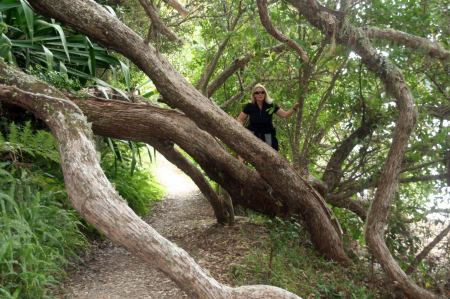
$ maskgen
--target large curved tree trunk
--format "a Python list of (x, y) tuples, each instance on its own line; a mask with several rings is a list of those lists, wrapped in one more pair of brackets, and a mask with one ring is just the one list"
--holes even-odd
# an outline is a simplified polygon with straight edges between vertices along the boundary
[(433, 294), (416, 285), (405, 273), (400, 267), (391, 254), (384, 240), (384, 234), (387, 223), (389, 209), (398, 181), (401, 165), (408, 142), (409, 137), (414, 127), (416, 112), (414, 106), (413, 97), (406, 83), (400, 70), (386, 58), (379, 54), (372, 46), (362, 29), (351, 26), (344, 18), (340, 18), (314, 0), (289, 0), (308, 21), (328, 36), (335, 36), (338, 42), (352, 49), (362, 58), (362, 62), (383, 81), (389, 93), (395, 97), (399, 113), (390, 150), (382, 171), (375, 196), (367, 217), (366, 234), (366, 240), (369, 247), (391, 279), (397, 282), (399, 286), (408, 297), (420, 299), (436, 297)]
[(145, 103), (129, 103), (125, 102), (84, 98), (80, 99), (70, 97), (84, 113), (92, 124), (92, 128), (95, 134), (103, 136), (121, 139), (145, 142), (154, 145), (154, 140), (162, 140), (175, 143), (195, 159), (208, 176), (215, 181), (229, 193), (234, 203), (270, 216), (280, 215), (289, 216), (295, 212), (289, 211), (278, 198), (280, 197), (256, 171), (245, 166), (231, 155), (209, 134), (201, 129), (193, 122), (183, 114), (173, 110), (164, 109)]
[(299, 297), (282, 289), (270, 286), (245, 286), (237, 288), (232, 288), (221, 284), (208, 275), (184, 250), (178, 247), (160, 235), (156, 231), (133, 212), (113, 188), (100, 167), (92, 139), (92, 132), (81, 110), (61, 93), (47, 85), (6, 65), (0, 61), (0, 100), (11, 104), (18, 105), (30, 111), (45, 122), (50, 128), (58, 140), (62, 167), (66, 188), (73, 206), (85, 219), (112, 240), (122, 245), (148, 263), (164, 272), (184, 290), (194, 298), (290, 298), (294, 299)]
[(36, 9), (43, 14), (59, 20), (86, 34), (104, 45), (125, 55), (150, 77), (166, 103), (181, 110), (202, 129), (219, 138), (233, 149), (247, 161), (251, 162), (263, 178), (270, 183), (274, 190), (280, 194), (280, 198), (290, 209), (295, 210), (302, 214), (316, 248), (327, 257), (338, 261), (347, 262), (348, 258), (344, 250), (340, 234), (333, 225), (332, 218), (322, 198), (304, 182), (284, 158), (280, 156), (267, 145), (262, 142), (198, 91), (179, 74), (171, 66), (153, 47), (146, 44), (144, 40), (101, 7), (93, 1), (70, 0), (36, 0), (29, 3)]

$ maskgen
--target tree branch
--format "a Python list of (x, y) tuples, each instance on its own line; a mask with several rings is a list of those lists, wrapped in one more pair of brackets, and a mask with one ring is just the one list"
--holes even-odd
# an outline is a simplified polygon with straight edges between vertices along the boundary
[(309, 63), (309, 59), (307, 53), (293, 40), (283, 34), (274, 27), (271, 21), (268, 13), (267, 4), (267, 0), (257, 0), (258, 10), (261, 22), (265, 28), (268, 33), (281, 42), (288, 45), (296, 51), (303, 62)]
[(395, 97), (399, 114), (394, 131), (393, 140), (382, 171), (375, 197), (369, 210), (366, 231), (366, 242), (390, 278), (398, 282), (403, 292), (412, 298), (435, 298), (434, 294), (416, 285), (404, 272), (392, 256), (384, 240), (384, 233), (388, 218), (389, 209), (397, 183), (401, 168), (401, 162), (405, 153), (409, 138), (413, 129), (417, 113), (414, 107), (413, 97), (406, 83), (400, 70), (390, 61), (381, 55), (373, 48), (364, 31), (351, 25), (347, 21), (341, 22), (336, 15), (323, 7), (315, 0), (289, 0), (308, 21), (328, 36), (336, 36), (337, 41), (355, 51), (362, 59), (363, 63), (383, 81), (388, 92)]
[(205, 177), (197, 167), (174, 148), (174, 144), (172, 142), (161, 140), (155, 140), (150, 144), (172, 163), (189, 176), (194, 182), (211, 205), (218, 223), (223, 224), (227, 223), (232, 224), (234, 221), (234, 217), (233, 206), (231, 200), (225, 202), (229, 197), (222, 198), (215, 192)]
[[(211, 277), (182, 249), (178, 247), (160, 235), (131, 210), (126, 203), (115, 190), (104, 174), (100, 166), (92, 139), (92, 132), (79, 108), (66, 98), (63, 94), (47, 85), (6, 65), (0, 61), (0, 100), (28, 109), (47, 124), (55, 135), (59, 143), (61, 162), (66, 188), (73, 206), (84, 218), (112, 240), (122, 245), (134, 254), (166, 274), (191, 296), (202, 298), (262, 298), (257, 296), (262, 294), (269, 298), (300, 298), (282, 289), (270, 286), (245, 286), (237, 288), (232, 288), (221, 284)], [(13, 87), (9, 84), (19, 85)]]
[(147, 15), (151, 20), (152, 24), (152, 28), (158, 32), (156, 33), (160, 33), (164, 35), (170, 40), (177, 43), (181, 43), (181, 41), (178, 37), (172, 30), (168, 28), (160, 18), (157, 12), (156, 8), (151, 1), (152, 0), (139, 0), (139, 1), (141, 5), (144, 9)]
[[(255, 57), (255, 54), (251, 53), (246, 53), (246, 54), (236, 59), (226, 68), (211, 82), (207, 88), (207, 96), (210, 97), (214, 94), (216, 90), (226, 82), (226, 80), (239, 70), (243, 68), (249, 63), (251, 59)], [(266, 57), (272, 52), (276, 53), (280, 53), (286, 50), (286, 46), (282, 44), (264, 49), (258, 56), (262, 57)]]
[(417, 266), (430, 252), (450, 231), (450, 223), (446, 228), (437, 235), (413, 260), (410, 265), (405, 272), (409, 274), (413, 273)]
[(437, 43), (421, 37), (416, 36), (400, 31), (392, 29), (382, 29), (374, 27), (363, 27), (362, 29), (364, 33), (366, 33), (369, 38), (375, 38), (382, 39), (401, 44), (413, 50), (420, 50), (431, 57), (445, 61), (450, 60), (450, 52)]
[(189, 13), (189, 11), (180, 3), (176, 0), (162, 0), (166, 3), (173, 8), (178, 11), (178, 12), (182, 17), (186, 17)]

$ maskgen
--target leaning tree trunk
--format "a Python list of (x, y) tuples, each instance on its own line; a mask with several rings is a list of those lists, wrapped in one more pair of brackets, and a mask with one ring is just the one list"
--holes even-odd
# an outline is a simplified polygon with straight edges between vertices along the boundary
[(58, 140), (65, 185), (73, 206), (85, 219), (112, 240), (122, 245), (134, 254), (164, 272), (184, 290), (194, 298), (300, 298), (295, 295), (282, 289), (270, 286), (247, 286), (232, 288), (221, 284), (211, 277), (182, 249), (178, 247), (160, 235), (132, 211), (116, 191), (108, 180), (100, 167), (92, 139), (92, 132), (81, 110), (61, 93), (49, 86), (8, 66), (0, 60), (0, 100), (12, 104), (20, 106), (30, 111), (48, 125)]
[(172, 106), (180, 109), (202, 129), (219, 138), (233, 149), (246, 160), (252, 163), (263, 178), (268, 181), (275, 191), (279, 193), (284, 203), (304, 217), (306, 226), (310, 233), (312, 240), (318, 251), (327, 257), (339, 261), (348, 262), (348, 258), (344, 250), (340, 234), (333, 224), (333, 220), (322, 198), (308, 186), (304, 182), (286, 160), (268, 146), (262, 142), (198, 91), (183, 77), (173, 69), (169, 62), (156, 51), (153, 47), (146, 44), (144, 40), (114, 17), (94, 1), (68, 0), (36, 0), (29, 3), (36, 9), (43, 14), (61, 21), (86, 34), (106, 46), (123, 54), (133, 62), (149, 76), (163, 97), (163, 101)]
[(144, 142), (153, 145), (155, 140), (159, 139), (175, 143), (195, 159), (210, 178), (214, 180), (228, 192), (232, 198), (234, 203), (270, 216), (288, 216), (295, 213), (291, 211), (278, 199), (280, 197), (260, 175), (254, 170), (246, 167), (231, 155), (209, 134), (201, 129), (193, 122), (183, 114), (173, 110), (164, 109), (145, 103), (130, 103), (119, 101), (104, 100), (84, 98), (82, 99), (71, 97), (71, 100), (77, 104), (92, 124), (92, 128), (95, 134), (107, 137)]
[(354, 27), (344, 18), (339, 18), (314, 0), (289, 0), (308, 21), (328, 36), (335, 37), (338, 42), (353, 50), (362, 58), (362, 62), (383, 81), (388, 92), (395, 97), (399, 115), (394, 132), (393, 138), (389, 153), (383, 168), (372, 205), (367, 216), (366, 235), (367, 244), (389, 277), (397, 282), (402, 291), (409, 297), (418, 299), (429, 298), (435, 298), (435, 295), (418, 286), (408, 277), (395, 260), (388, 249), (384, 240), (384, 234), (387, 224), (389, 208), (397, 185), (403, 159), (410, 135), (414, 126), (416, 115), (413, 98), (400, 70), (385, 57), (378, 53), (372, 46), (364, 32), (359, 28)]
[(166, 159), (175, 165), (192, 179), (192, 180), (198, 187), (202, 193), (212, 206), (217, 222), (223, 224), (227, 223), (230, 224), (234, 223), (234, 210), (230, 197), (222, 197), (217, 194), (209, 183), (206, 178), (196, 166), (175, 149), (173, 142), (162, 140), (155, 140), (152, 144), (160, 153), (164, 155)]

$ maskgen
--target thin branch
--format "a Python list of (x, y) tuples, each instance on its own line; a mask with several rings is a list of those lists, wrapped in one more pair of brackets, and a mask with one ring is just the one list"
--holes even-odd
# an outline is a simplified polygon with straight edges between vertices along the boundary
[(241, 91), (230, 98), (220, 106), (224, 111), (226, 109), (236, 102), (241, 100), (247, 93), (249, 93), (255, 84), (258, 83), (258, 80), (254, 80), (249, 84), (244, 87)]
[(392, 29), (382, 29), (374, 27), (363, 27), (362, 30), (366, 33), (369, 38), (375, 38), (382, 39), (401, 44), (405, 46), (414, 50), (420, 50), (422, 51), (431, 57), (445, 61), (450, 60), (450, 51), (449, 51), (442, 47), (439, 43), (433, 42), (425, 38), (420, 37), (400, 31)]
[(180, 3), (176, 0), (162, 0), (166, 3), (173, 8), (178, 11), (178, 12), (182, 17), (186, 17), (189, 13), (189, 11)]
[[(156, 7), (148, 0), (139, 0), (139, 1), (141, 5), (144, 9), (147, 15), (151, 20), (151, 28), (157, 32), (155, 33), (160, 33), (164, 35), (170, 40), (177, 43), (181, 43), (181, 41), (175, 33), (165, 25), (158, 15)], [(150, 35), (150, 30), (149, 32), (149, 37)]]
[(232, 33), (237, 25), (239, 20), (243, 14), (243, 10), (241, 6), (241, 1), (239, 4), (238, 12), (232, 23), (230, 24), (229, 28), (229, 32), (225, 39), (221, 42), (217, 50), (212, 59), (205, 68), (199, 80), (196, 85), (196, 88), (200, 91), (205, 95), (209, 95), (208, 88), (208, 84), (216, 68), (218, 62), (230, 40), (232, 35)]
[(429, 162), (423, 163), (416, 165), (411, 166), (403, 168), (401, 171), (401, 173), (411, 171), (417, 170), (440, 162), (444, 162), (444, 160), (442, 159), (438, 159)]
[(295, 50), (299, 55), (302, 61), (309, 64), (309, 59), (307, 53), (293, 40), (283, 34), (274, 27), (272, 23), (268, 14), (267, 4), (267, 0), (257, 0), (258, 10), (261, 21), (267, 32), (282, 43), (285, 43)]
[[(224, 84), (226, 80), (230, 77), (237, 71), (245, 67), (249, 63), (251, 59), (255, 57), (255, 53), (250, 52), (236, 59), (225, 69), (208, 85), (207, 90), (207, 97), (211, 97), (217, 89)], [(269, 47), (262, 51), (257, 55), (260, 57), (264, 57), (274, 52), (279, 53), (283, 52), (286, 48), (285, 44), (281, 44), (273, 47)]]
[(440, 174), (436, 175), (420, 176), (415, 176), (406, 178), (402, 178), (398, 181), (401, 183), (402, 183), (421, 182), (439, 180), (445, 180), (447, 176), (447, 174)]
[(417, 266), (430, 252), (450, 231), (450, 224), (442, 231), (417, 255), (411, 263), (409, 267), (407, 268), (406, 273), (410, 274), (415, 270)]

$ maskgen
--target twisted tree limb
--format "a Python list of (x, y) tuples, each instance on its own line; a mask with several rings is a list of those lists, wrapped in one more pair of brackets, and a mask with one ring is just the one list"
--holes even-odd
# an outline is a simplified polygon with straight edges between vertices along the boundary
[[(341, 22), (336, 16), (325, 9), (315, 0), (289, 0), (308, 21), (328, 36), (335, 36), (338, 42), (354, 50), (362, 59), (363, 63), (383, 81), (388, 92), (396, 98), (399, 115), (395, 128), (391, 147), (382, 171), (374, 200), (368, 214), (366, 229), (366, 240), (369, 247), (389, 277), (398, 282), (399, 286), (405, 294), (412, 298), (435, 298), (434, 294), (416, 285), (404, 272), (392, 256), (384, 240), (384, 233), (387, 223), (389, 208), (398, 180), (401, 169), (401, 163), (408, 143), (408, 139), (413, 129), (416, 117), (416, 112), (413, 101), (413, 97), (399, 69), (386, 58), (381, 55), (373, 48), (363, 30), (350, 25), (347, 21)], [(336, 28), (340, 28), (336, 35)]]
[(442, 47), (439, 43), (430, 41), (428, 39), (409, 34), (408, 33), (393, 29), (382, 29), (374, 27), (363, 27), (362, 30), (369, 38), (374, 38), (386, 40), (399, 44), (403, 45), (415, 51), (421, 51), (433, 58), (439, 59), (443, 61), (446, 61), (450, 59), (450, 51), (449, 51)]
[(219, 138), (246, 160), (253, 164), (260, 174), (280, 196), (280, 200), (291, 209), (296, 211), (303, 216), (307, 228), (311, 234), (311, 239), (318, 251), (322, 253), (327, 257), (345, 263), (349, 260), (344, 250), (341, 235), (333, 226), (333, 222), (321, 197), (313, 193), (304, 183), (296, 172), (285, 159), (243, 127), (221, 109), (212, 103), (190, 84), (187, 80), (174, 70), (170, 63), (151, 46), (146, 44), (142, 38), (118, 20), (109, 16), (106, 11), (93, 1), (70, 0), (35, 0), (29, 4), (41, 13), (61, 21), (84, 33), (108, 47), (116, 50), (123, 54), (132, 61), (151, 78), (166, 103), (181, 110), (202, 129)]
[(178, 247), (160, 235), (131, 210), (126, 203), (115, 190), (104, 174), (100, 166), (92, 139), (92, 131), (80, 109), (60, 92), (45, 84), (8, 66), (0, 60), (0, 100), (11, 104), (20, 106), (30, 111), (45, 122), (52, 131), (58, 141), (65, 184), (72, 205), (85, 219), (112, 240), (122, 245), (134, 254), (166, 274), (193, 298), (208, 298), (212, 299), (223, 298), (273, 298), (300, 298), (297, 296), (280, 288), (269, 286), (247, 286), (232, 288), (221, 284), (211, 277), (182, 249)]
[(267, 0), (257, 0), (258, 11), (260, 18), (261, 22), (265, 28), (268, 33), (281, 42), (285, 43), (296, 51), (303, 62), (309, 63), (309, 59), (307, 53), (293, 40), (286, 36), (274, 27), (271, 21), (268, 13), (267, 4)]

